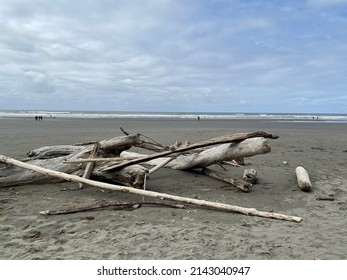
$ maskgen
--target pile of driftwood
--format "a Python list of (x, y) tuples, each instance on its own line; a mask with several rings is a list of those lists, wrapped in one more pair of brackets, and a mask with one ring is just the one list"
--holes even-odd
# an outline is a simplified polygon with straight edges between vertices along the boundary
[[(81, 189), (84, 184), (104, 189), (126, 192), (148, 197), (195, 205), (245, 214), (290, 221), (300, 222), (303, 218), (268, 212), (263, 212), (255, 209), (183, 197), (146, 190), (146, 181), (152, 173), (163, 167), (181, 170), (194, 170), (199, 169), (206, 175), (223, 181), (245, 192), (249, 191), (256, 180), (256, 170), (245, 171), (243, 180), (232, 177), (226, 173), (214, 171), (208, 167), (214, 164), (233, 164), (242, 163), (244, 158), (271, 152), (267, 139), (275, 139), (279, 137), (262, 131), (227, 135), (191, 144), (187, 142), (177, 141), (173, 146), (164, 146), (140, 134), (129, 134), (121, 128), (125, 135), (118, 137), (97, 142), (86, 143), (71, 145), (65, 145), (42, 147), (29, 152), (26, 159), (19, 161), (0, 154), (0, 161), (7, 164), (0, 167), (0, 187), (66, 181), (78, 182)], [(126, 151), (133, 147), (141, 148), (152, 152), (143, 154)], [(112, 206), (123, 205), (122, 203), (111, 202)], [(44, 214), (53, 214), (49, 211)]]

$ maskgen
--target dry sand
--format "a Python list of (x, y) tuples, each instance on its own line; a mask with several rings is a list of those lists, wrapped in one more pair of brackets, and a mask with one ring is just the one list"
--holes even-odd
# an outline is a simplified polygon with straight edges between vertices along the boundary
[[(129, 131), (142, 133), (164, 144), (172, 144), (176, 139), (189, 140), (193, 142), (236, 132), (263, 130), (279, 135), (279, 139), (270, 141), (271, 153), (248, 158), (244, 168), (228, 167), (230, 174), (241, 177), (245, 168), (256, 168), (259, 180), (250, 193), (244, 193), (227, 187), (222, 183), (199, 174), (163, 169), (153, 174), (146, 187), (150, 190), (226, 203), (303, 217), (302, 223), (289, 222), (215, 211), (199, 208), (177, 209), (145, 207), (132, 211), (119, 211), (105, 210), (56, 216), (42, 216), (38, 212), (48, 209), (52, 210), (88, 204), (103, 200), (135, 200), (139, 197), (88, 187), (78, 191), (66, 190), (76, 187), (76, 183), (64, 183), (40, 185), (31, 185), (0, 189), (0, 259), (315, 259), (347, 259), (347, 143), (347, 124), (319, 123), (299, 123), (256, 120), (218, 120), (169, 120), (93, 119), (88, 120), (70, 119), (48, 119), (41, 121), (26, 119), (0, 119), (1, 154), (21, 159), (29, 150), (47, 145), (68, 144), (121, 136), (120, 124)], [(313, 186), (312, 192), (303, 192), (298, 188), (294, 171), (297, 165), (302, 165), (308, 170)], [(335, 201), (321, 201), (316, 198), (330, 195)], [(283, 161), (287, 161), (289, 165), (283, 165)]]

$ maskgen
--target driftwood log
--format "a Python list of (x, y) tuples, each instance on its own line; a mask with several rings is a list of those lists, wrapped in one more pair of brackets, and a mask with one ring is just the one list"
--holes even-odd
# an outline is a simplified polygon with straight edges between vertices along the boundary
[[(222, 144), (196, 153), (190, 154), (183, 154), (178, 156), (170, 162), (166, 164), (166, 167), (179, 170), (187, 170), (197, 168), (201, 168), (209, 166), (213, 164), (238, 158), (250, 157), (256, 155), (268, 153), (272, 150), (271, 149), (266, 139), (262, 137), (252, 138), (246, 139), (238, 143), (234, 143)], [(136, 157), (144, 159), (147, 155), (136, 153), (123, 151), (120, 156), (131, 157)], [(156, 158), (146, 162), (147, 164), (152, 165), (158, 165), (167, 160), (164, 156), (160, 158)]]
[(301, 190), (306, 191), (310, 191), (312, 187), (308, 173), (304, 167), (300, 166), (298, 166), (295, 170), (296, 175), (297, 179), (298, 185), (299, 186)]
[[(103, 181), (110, 181), (131, 187), (139, 188), (143, 187), (146, 175), (150, 171), (145, 167), (138, 164), (155, 159), (159, 160), (154, 164), (156, 168), (152, 169), (150, 174), (164, 165), (178, 169), (187, 170), (204, 167), (225, 161), (270, 152), (271, 148), (268, 144), (266, 138), (277, 139), (275, 135), (260, 131), (261, 132), (241, 133), (233, 134), (202, 141), (191, 145), (187, 142), (176, 142), (173, 146), (165, 147), (155, 142), (149, 142), (141, 138), (140, 134), (133, 134), (104, 140), (99, 142), (97, 157), (91, 155), (96, 142), (74, 145), (66, 145), (43, 147), (30, 151), (23, 161), (34, 165), (69, 174), (89, 177)], [(0, 166), (0, 187), (57, 182), (62, 180), (55, 177), (48, 178), (41, 174), (35, 173), (12, 166)], [(148, 149), (156, 152), (149, 155), (142, 155), (136, 154), (130, 157), (120, 158), (121, 153), (132, 147), (138, 147)]]
[(196, 199), (177, 196), (168, 194), (149, 191), (128, 187), (100, 182), (65, 173), (52, 170), (22, 162), (0, 154), (0, 161), (5, 163), (10, 164), (49, 176), (50, 176), (70, 181), (86, 184), (100, 188), (110, 190), (129, 193), (165, 200), (173, 201), (205, 207), (213, 209), (221, 210), (249, 215), (295, 222), (302, 222), (302, 217), (292, 216), (271, 212), (259, 211), (253, 208), (246, 208), (238, 206)]

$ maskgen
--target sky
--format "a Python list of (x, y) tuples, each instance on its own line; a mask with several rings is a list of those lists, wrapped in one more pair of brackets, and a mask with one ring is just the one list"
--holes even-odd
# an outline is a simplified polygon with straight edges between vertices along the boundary
[(297, 0), (285, 1), (267, 0), (64, 0), (0, 0), (0, 109), (31, 110), (159, 111), (178, 112), (254, 112), (303, 113), (347, 113), (347, 0)]

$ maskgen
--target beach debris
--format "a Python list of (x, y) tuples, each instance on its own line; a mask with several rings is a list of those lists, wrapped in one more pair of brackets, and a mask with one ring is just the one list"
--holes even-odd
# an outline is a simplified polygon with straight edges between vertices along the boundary
[(247, 182), (252, 184), (256, 184), (257, 180), (257, 171), (254, 169), (246, 169), (244, 172), (243, 176), (243, 180)]
[[(178, 141), (172, 146), (165, 146), (140, 134), (129, 134), (123, 128), (122, 130), (126, 135), (100, 141), (98, 145), (96, 141), (74, 145), (63, 145), (38, 148), (29, 152), (25, 161), (48, 169), (81, 176), (85, 173), (91, 178), (103, 181), (109, 181), (135, 188), (143, 188), (145, 180), (149, 178), (149, 175), (164, 166), (176, 169), (187, 170), (206, 167), (215, 164), (220, 164), (226, 161), (267, 153), (271, 151), (266, 138), (275, 139), (279, 137), (263, 131), (245, 133), (238, 133), (214, 138), (191, 144), (186, 141)], [(6, 166), (0, 170), (0, 187), (6, 187), (22, 185), (60, 182), (64, 180), (22, 170), (12, 166)], [(131, 147), (141, 148), (155, 152), (151, 154), (125, 154)], [(141, 164), (151, 164), (157, 166), (151, 170)], [(93, 151), (98, 146), (98, 152), (93, 156)], [(86, 169), (84, 163), (95, 163), (90, 165)]]
[(316, 197), (316, 200), (321, 201), (334, 201), (335, 199), (333, 195), (330, 195), (326, 196), (322, 196)]
[(254, 208), (248, 208), (227, 204), (196, 199), (151, 191), (143, 190), (125, 186), (106, 183), (80, 177), (80, 176), (68, 174), (61, 172), (52, 170), (24, 162), (2, 155), (0, 155), (0, 161), (9, 164), (13, 165), (45, 175), (63, 179), (69, 181), (85, 184), (103, 189), (129, 193), (149, 197), (156, 198), (160, 200), (168, 200), (207, 208), (212, 209), (238, 213), (250, 216), (256, 216), (294, 222), (302, 222), (302, 217), (292, 216), (271, 212), (258, 211)]
[[(261, 131), (246, 133), (238, 133), (214, 138), (191, 144), (187, 141), (176, 141), (175, 145), (165, 146), (140, 134), (130, 134), (121, 128), (125, 136), (117, 137), (96, 142), (95, 141), (76, 145), (67, 145), (44, 147), (30, 151), (23, 162), (0, 154), (0, 162), (6, 163), (5, 167), (0, 169), (0, 187), (67, 181), (77, 182), (80, 186), (87, 185), (97, 187), (103, 190), (110, 190), (129, 193), (142, 196), (142, 201), (133, 203), (127, 202), (127, 206), (121, 206), (114, 204), (120, 202), (101, 203), (83, 208), (75, 207), (67, 209), (54, 211), (48, 210), (41, 213), (48, 215), (53, 213), (58, 214), (62, 211), (68, 213), (87, 211), (95, 209), (124, 207), (131, 210), (145, 204), (144, 197), (154, 198), (160, 201), (151, 204), (161, 204), (170, 207), (164, 200), (214, 209), (256, 216), (298, 222), (302, 221), (301, 217), (291, 216), (270, 212), (259, 211), (255, 209), (197, 199), (150, 191), (146, 190), (146, 181), (152, 173), (164, 167), (189, 171), (201, 170), (202, 174), (222, 181), (243, 191), (248, 192), (253, 184), (219, 172), (206, 167), (216, 164), (220, 165), (225, 162), (244, 163), (243, 158), (271, 152), (267, 139), (278, 139), (276, 135)], [(152, 154), (144, 154), (128, 152), (132, 147), (141, 148), (152, 151)], [(140, 164), (155, 166), (150, 169)], [(105, 181), (112, 182), (112, 184), (103, 182)]]
[(30, 233), (29, 237), (32, 238), (39, 238), (41, 236), (41, 232), (37, 230), (32, 230)]
[(287, 161), (283, 161), (282, 164), (286, 166), (287, 164), (288, 166), (288, 162)]
[(306, 191), (310, 191), (312, 187), (308, 173), (305, 168), (301, 166), (297, 166), (295, 170), (296, 175), (298, 184), (301, 190)]

